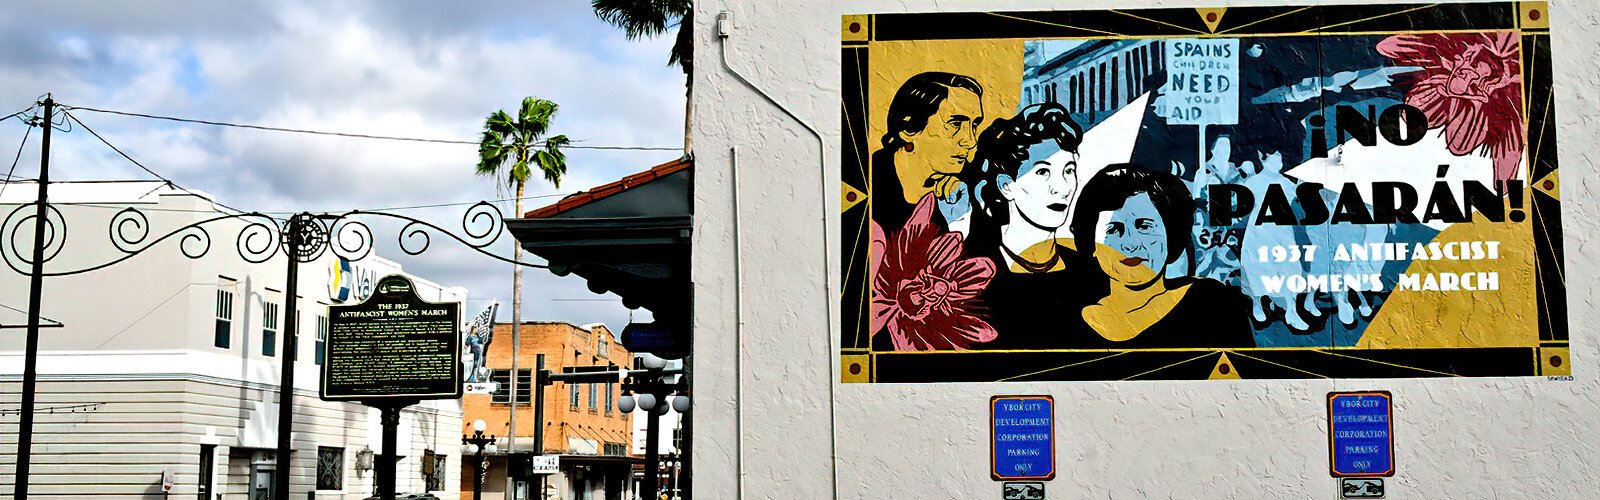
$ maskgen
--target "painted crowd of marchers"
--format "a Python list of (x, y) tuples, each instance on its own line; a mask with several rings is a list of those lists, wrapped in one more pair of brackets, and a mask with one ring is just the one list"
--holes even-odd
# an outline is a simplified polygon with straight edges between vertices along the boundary
[[(1553, 335), (1526, 306), (1546, 301), (1534, 262), (1541, 249), (1533, 234), (1559, 222), (1531, 219), (1530, 183), (1554, 176), (1553, 158), (1530, 170), (1524, 35), (1515, 19), (1483, 21), (1503, 29), (1374, 32), (1285, 36), (1220, 34), (1216, 16), (1194, 8), (1116, 13), (1152, 23), (1184, 14), (1200, 20), (1190, 36), (1006, 37), (1005, 26), (987, 22), (984, 36), (948, 29), (980, 14), (845, 17), (846, 92), (845, 109), (845, 355), (939, 351), (1032, 352), (1186, 350), (1250, 353), (1256, 348), (1360, 349), (1539, 346)], [(1416, 314), (1518, 314), (1516, 332), (1477, 333), (1474, 321), (1431, 322)], [(991, 15), (1082, 30), (1100, 12)], [(934, 22), (928, 38), (873, 39), (890, 22)], [(1282, 11), (1248, 13), (1227, 9), (1242, 22)], [(928, 381), (943, 380), (935, 365), (923, 365)], [(1536, 191), (1555, 200), (1553, 185)], [(1441, 332), (1407, 331), (1427, 324)]]

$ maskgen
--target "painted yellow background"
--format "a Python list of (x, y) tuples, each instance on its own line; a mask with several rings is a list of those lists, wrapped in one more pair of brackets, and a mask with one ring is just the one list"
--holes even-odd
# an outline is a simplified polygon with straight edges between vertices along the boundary
[(1452, 273), (1497, 272), (1500, 290), (1496, 291), (1393, 291), (1366, 329), (1356, 348), (1538, 346), (1538, 338), (1534, 245), (1531, 222), (1480, 222), (1454, 224), (1436, 236), (1433, 241), (1439, 242), (1496, 240), (1500, 242), (1500, 259), (1496, 261), (1454, 261), (1444, 260), (1412, 261), (1406, 273)]
[(984, 40), (958, 40), (875, 42), (869, 44), (870, 61), (868, 67), (868, 135), (869, 154), (881, 148), (881, 137), (885, 133), (888, 107), (895, 93), (906, 79), (923, 72), (939, 71), (968, 76), (977, 80), (983, 88), (984, 123), (979, 126), (980, 131), (996, 118), (1010, 118), (1015, 112), (1020, 99), (1023, 64), (1023, 41), (1018, 39), (988, 39)]

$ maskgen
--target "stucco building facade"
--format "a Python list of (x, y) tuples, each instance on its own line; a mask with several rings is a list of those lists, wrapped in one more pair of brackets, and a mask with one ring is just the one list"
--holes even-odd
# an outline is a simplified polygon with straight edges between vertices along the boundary
[[(991, 398), (998, 395), (1041, 395), (1053, 397), (1055, 475), (1045, 483), (1048, 498), (1336, 498), (1338, 483), (1330, 474), (1329, 392), (1379, 389), (1393, 394), (1394, 469), (1387, 498), (1594, 498), (1600, 490), (1600, 373), (1597, 369), (1596, 236), (1600, 232), (1594, 163), (1600, 136), (1588, 122), (1600, 109), (1592, 94), (1600, 59), (1600, 5), (1581, 1), (1508, 2), (1492, 8), (1504, 26), (1548, 26), (1549, 47), (1540, 62), (1553, 76), (1547, 128), (1560, 143), (1558, 158), (1564, 168), (1555, 211), (1564, 230), (1550, 238), (1564, 245), (1564, 309), (1536, 317), (1534, 304), (1507, 309), (1498, 300), (1472, 301), (1478, 312), (1446, 316), (1415, 309), (1399, 332), (1425, 333), (1460, 328), (1459, 318), (1553, 322), (1571, 331), (1560, 343), (1528, 344), (1517, 364), (1520, 376), (1443, 377), (1499, 367), (1496, 362), (1461, 360), (1432, 374), (1312, 376), (1264, 363), (1236, 368), (1207, 357), (1193, 379), (1128, 381), (1146, 369), (1067, 380), (882, 383), (894, 353), (839, 333), (858, 320), (848, 305), (849, 256), (842, 249), (858, 244), (848, 212), (869, 193), (840, 173), (867, 159), (849, 145), (853, 134), (878, 150), (887, 102), (904, 76), (888, 77), (886, 66), (925, 64), (945, 56), (972, 66), (992, 61), (995, 52), (963, 49), (963, 40), (1010, 28), (1018, 39), (1115, 37), (1111, 24), (1074, 24), (1066, 9), (1101, 9), (1101, 19), (1175, 33), (1156, 38), (1208, 38), (1206, 15), (1220, 17), (1223, 29), (1262, 19), (1317, 4), (1334, 9), (1426, 9), (1433, 5), (1362, 2), (1143, 0), (1115, 3), (1007, 1), (985, 2), (888, 1), (744, 2), (696, 1), (694, 94), (695, 162), (693, 247), (695, 394), (696, 493), (705, 498), (1000, 498), (1001, 484), (992, 478)], [(1009, 81), (984, 81), (984, 98), (1010, 99), (1007, 106), (985, 106), (986, 119), (1011, 118), (1022, 95), (1022, 41), (1016, 41)], [(1017, 368), (1015, 356), (915, 373), (926, 379)], [(897, 36), (901, 59), (852, 51)], [(1530, 162), (1520, 175), (1542, 190), (1545, 172)], [(866, 14), (909, 14), (892, 24), (869, 21)], [(845, 115), (863, 98), (877, 115)], [(976, 13), (957, 23), (933, 15), (954, 12)], [(1070, 83), (1058, 85), (1060, 102), (1073, 102)], [(1320, 372), (1310, 363), (1277, 363), (1308, 372)], [(1187, 12), (1156, 19), (1155, 7)], [(882, 93), (858, 96), (857, 89), (886, 86)], [(945, 76), (945, 89), (960, 89), (961, 81)], [(1254, 38), (1238, 45), (1247, 61)], [(1052, 366), (1069, 365), (1068, 354), (1058, 354)], [(1250, 379), (1280, 369), (1282, 378)], [(1215, 323), (1194, 322), (1196, 332)], [(925, 42), (907, 33), (930, 33)]]
[[(44, 279), (42, 317), (65, 326), (41, 330), (38, 361), (37, 412), (33, 433), (30, 497), (66, 499), (140, 499), (162, 497), (164, 478), (173, 479), (167, 498), (250, 500), (267, 498), (275, 474), (290, 474), (290, 498), (361, 499), (373, 494), (372, 454), (381, 450), (379, 412), (355, 403), (321, 401), (317, 394), (329, 305), (359, 303), (381, 276), (405, 273), (400, 265), (374, 255), (351, 263), (329, 255), (299, 267), (297, 312), (285, 311), (285, 260), (281, 253), (259, 265), (246, 262), (234, 248), (235, 239), (246, 223), (236, 219), (206, 225), (210, 249), (201, 253), (202, 241), (173, 238), (122, 263), (93, 272)], [(229, 212), (201, 194), (184, 193), (161, 182), (52, 183), (52, 201), (67, 221), (65, 249), (46, 265), (46, 272), (79, 269), (123, 256), (106, 237), (108, 221), (125, 208), (141, 210), (152, 239), (167, 231)], [(398, 435), (397, 491), (454, 499), (459, 478), (460, 402), (443, 399), (414, 405), (403, 410)], [(10, 492), (14, 476), (24, 339), (21, 329), (6, 329), (0, 339), (0, 483)], [(295, 359), (293, 455), (289, 463), (276, 460), (280, 368), (285, 359)], [(26, 325), (29, 283), (26, 275), (0, 271), (0, 325)], [(409, 275), (424, 301), (463, 302), (468, 292)], [(33, 183), (11, 183), (0, 201), (0, 211), (8, 213), (37, 194)], [(284, 325), (298, 320), (298, 351), (283, 352)]]

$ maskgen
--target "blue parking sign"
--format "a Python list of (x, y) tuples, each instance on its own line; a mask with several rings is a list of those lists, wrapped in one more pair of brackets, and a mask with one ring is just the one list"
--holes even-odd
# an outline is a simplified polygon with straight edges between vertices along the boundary
[(1334, 392), (1328, 394), (1329, 422), (1330, 463), (1331, 475), (1335, 477), (1359, 477), (1392, 476), (1395, 470), (1393, 459), (1394, 451), (1391, 394), (1386, 391), (1368, 391), (1364, 392)]
[(1053, 421), (1053, 398), (1049, 396), (993, 396), (991, 400), (992, 476), (996, 481), (1011, 480), (1049, 480), (1055, 476), (1055, 465)]

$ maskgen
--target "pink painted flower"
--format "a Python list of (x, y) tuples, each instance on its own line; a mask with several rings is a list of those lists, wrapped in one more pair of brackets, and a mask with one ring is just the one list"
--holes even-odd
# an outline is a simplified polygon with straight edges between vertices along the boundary
[[(882, 263), (888, 248), (888, 242), (884, 231), (880, 225), (874, 221), (869, 221), (870, 231), (870, 239), (868, 251), (869, 268), (867, 278), (868, 283), (875, 284)], [(889, 316), (885, 314), (878, 314), (875, 306), (870, 319), (870, 331), (873, 335), (884, 328)]]
[(1466, 34), (1411, 34), (1390, 36), (1377, 44), (1377, 50), (1400, 65), (1421, 67), (1425, 70), (1407, 94), (1406, 103), (1421, 110), (1426, 116), (1431, 128), (1444, 127), (1449, 150), (1456, 155), (1487, 152), (1495, 161), (1496, 179), (1510, 179), (1516, 174), (1524, 148), (1522, 116), (1520, 53), (1515, 32), (1498, 32)]
[(958, 233), (940, 231), (930, 220), (935, 210), (933, 195), (926, 195), (919, 201), (905, 227), (894, 233), (892, 240), (885, 238), (881, 229), (874, 225), (871, 264), (873, 276), (872, 325), (874, 334), (886, 326), (895, 350), (967, 349), (974, 344), (994, 340), (997, 332), (991, 325), (975, 314), (973, 300), (988, 284), (995, 274), (994, 264), (987, 258), (961, 258), (962, 236)]

